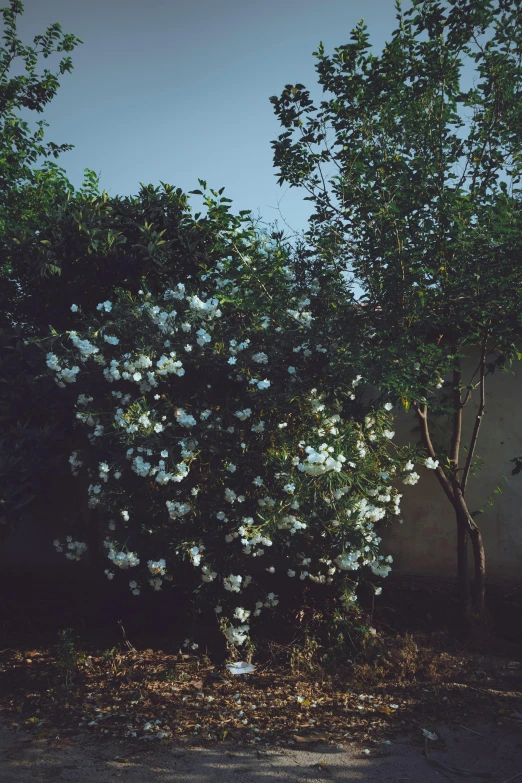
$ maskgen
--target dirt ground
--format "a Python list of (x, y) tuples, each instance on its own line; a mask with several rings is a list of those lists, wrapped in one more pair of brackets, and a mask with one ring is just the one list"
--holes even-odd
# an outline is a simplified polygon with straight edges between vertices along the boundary
[(395, 602), (389, 599), (371, 621), (378, 629), (355, 654), (328, 665), (322, 663), (326, 647), (315, 648), (305, 632), (298, 632), (291, 644), (271, 640), (254, 652), (255, 671), (236, 677), (227, 670), (226, 658), (202, 646), (184, 647), (181, 639), (153, 640), (143, 612), (125, 625), (132, 642), (114, 618), (106, 618), (117, 633), (103, 634), (103, 615), (96, 610), (66, 638), (62, 631), (74, 617), (79, 595), (58, 579), (52, 591), (43, 581), (27, 595), (15, 592), (21, 581), (13, 580), (5, 587), (3, 611), (0, 604), (0, 783), (31, 783), (41, 781), (80, 781), (102, 783), (116, 779), (133, 783), (175, 783), (290, 781), (363, 781), (367, 782), (488, 780), (498, 783), (522, 779), (522, 674), (519, 599), (507, 595), (491, 608), (492, 629), (487, 639), (464, 638), (452, 616), (451, 596), (430, 586), (398, 585)]
[(402, 781), (433, 783), (437, 781), (462, 779), (487, 780), (502, 783), (522, 777), (522, 727), (476, 724), (473, 732), (462, 728), (434, 727), (439, 738), (436, 742), (425, 741), (430, 746), (427, 757), (422, 734), (417, 738), (398, 738), (389, 744), (376, 741), (363, 748), (359, 743), (346, 743), (343, 747), (313, 744), (303, 749), (268, 747), (240, 747), (231, 744), (205, 748), (186, 745), (161, 746), (157, 744), (104, 741), (82, 734), (69, 738), (58, 735), (41, 739), (22, 730), (16, 732), (0, 726), (0, 783), (31, 783), (37, 781), (80, 781), (87, 783), (108, 783), (118, 779), (127, 783), (204, 783), (212, 781), (263, 783), (278, 781), (297, 783), (324, 781), (379, 783)]

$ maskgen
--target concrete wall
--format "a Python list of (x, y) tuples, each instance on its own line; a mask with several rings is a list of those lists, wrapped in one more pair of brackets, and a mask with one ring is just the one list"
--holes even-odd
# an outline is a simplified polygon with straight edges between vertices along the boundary
[[(483, 534), (486, 554), (488, 579), (522, 580), (522, 473), (515, 476), (510, 475), (514, 465), (510, 460), (522, 453), (522, 363), (518, 362), (512, 368), (516, 375), (507, 374), (497, 370), (491, 375), (486, 376), (486, 406), (475, 454), (484, 460), (482, 469), (468, 481), (467, 497), (471, 511), (481, 508), (505, 475), (508, 479), (501, 495), (496, 495), (494, 501), (477, 520)], [(415, 467), (421, 478), (416, 486), (403, 486), (402, 511), (404, 524), (388, 528), (382, 533), (384, 550), (394, 556), (394, 570), (405, 574), (451, 576), (456, 573), (456, 526), (453, 510), (433, 472), (422, 467)], [(420, 441), (419, 431), (411, 432), (417, 423), (414, 413), (398, 413), (395, 424), (395, 442), (402, 444)], [(463, 447), (469, 443), (479, 400), (478, 388), (464, 410)], [(463, 364), (463, 382), (468, 384), (479, 361), (479, 351), (472, 351)], [(451, 434), (451, 421), (440, 418), (438, 422), (442, 430), (432, 430), (432, 437), (449, 445)], [(461, 446), (462, 459), (460, 464), (464, 464), (465, 452)]]

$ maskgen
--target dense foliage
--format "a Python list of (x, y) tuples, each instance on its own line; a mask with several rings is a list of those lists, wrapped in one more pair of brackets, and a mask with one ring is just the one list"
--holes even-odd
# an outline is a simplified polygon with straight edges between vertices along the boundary
[[(321, 44), (316, 53), (319, 82), (328, 96), (316, 107), (303, 84), (286, 85), (280, 97), (271, 97), (275, 112), (285, 130), (273, 144), (279, 182), (306, 189), (315, 208), (306, 237), (327, 259), (335, 259), (340, 270), (352, 273), (363, 290), (366, 341), (373, 360), (365, 373), (382, 389), (416, 409), (424, 445), (433, 460), (438, 459), (437, 477), (455, 511), (459, 540), (459, 571), (463, 602), (468, 604), (467, 541), (470, 536), (475, 558), (475, 604), (483, 617), (485, 557), (480, 530), (467, 506), (465, 493), (485, 404), (485, 376), (519, 356), (517, 347), (522, 319), (522, 267), (520, 263), (522, 134), (522, 6), (520, 0), (449, 0), (416, 0), (405, 14), (397, 2), (397, 26), (380, 55), (372, 54), (365, 25), (361, 22), (351, 33), (351, 41), (327, 57)], [(433, 416), (449, 414), (453, 422), (451, 444), (436, 443), (433, 437)], [(474, 397), (479, 409), (463, 456), (463, 408)], [(481, 357), (473, 378), (462, 378), (461, 359), (478, 345)], [(463, 88), (460, 74), (464, 61), (475, 67), (476, 80), (470, 89)]]
[[(359, 313), (345, 287), (342, 306), (338, 280), (324, 286), (307, 276), (308, 267), (286, 249), (247, 230), (220, 230), (222, 259), (202, 264), (198, 273), (175, 279), (162, 293), (152, 294), (145, 286), (135, 294), (122, 290), (86, 314), (73, 302), (70, 306), (78, 321), (77, 329), (53, 336), (46, 363), (61, 388), (73, 383), (79, 390), (75, 417), (88, 431), (85, 447), (74, 451), (70, 458), (72, 471), (89, 475), (89, 505), (99, 513), (109, 580), (118, 568), (128, 573), (130, 589), (137, 595), (147, 582), (156, 591), (179, 577), (182, 562), (191, 563), (193, 594), (221, 615), (228, 641), (239, 646), (248, 636), (251, 619), (279, 602), (270, 586), (272, 574), (284, 572), (291, 579), (332, 586), (346, 608), (354, 604), (360, 571), (386, 577), (391, 559), (380, 552), (377, 523), (398, 518), (400, 498), (395, 482), (416, 483), (410, 449), (392, 450), (391, 403), (365, 411), (356, 397), (361, 379), (355, 363)], [(87, 546), (73, 536), (55, 543), (71, 559), (80, 559)], [(353, 336), (353, 353), (346, 351), (347, 334)], [(340, 332), (346, 335), (342, 347), (335, 338)], [(334, 328), (330, 314), (334, 303), (336, 316)]]

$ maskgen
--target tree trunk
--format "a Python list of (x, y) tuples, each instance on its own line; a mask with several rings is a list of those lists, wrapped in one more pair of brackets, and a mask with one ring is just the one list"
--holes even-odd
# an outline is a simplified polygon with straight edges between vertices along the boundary
[[(471, 516), (459, 485), (454, 481), (454, 505), (457, 517), (457, 522), (459, 534), (459, 583), (462, 589), (464, 575), (461, 571), (460, 549), (462, 536), (467, 544), (467, 534), (471, 538), (474, 560), (474, 575), (473, 608), (478, 618), (479, 628), (483, 630), (485, 623), (485, 579), (486, 569), (485, 552), (481, 532)], [(466, 585), (468, 585), (467, 564), (467, 552), (466, 555)], [(467, 603), (469, 607), (469, 587), (467, 587), (468, 593)], [(464, 603), (464, 597), (461, 591), (461, 597)]]
[(457, 543), (458, 565), (459, 596), (462, 610), (465, 618), (469, 621), (471, 617), (471, 604), (470, 585), (468, 571), (468, 527), (466, 518), (455, 509), (457, 525)]
[(486, 568), (485, 553), (482, 535), (477, 525), (470, 519), (471, 525), (470, 534), (474, 555), (474, 570), (475, 574), (474, 591), (474, 607), (478, 617), (480, 630), (484, 630), (485, 624), (485, 580)]
[[(474, 560), (474, 578), (473, 607), (478, 617), (480, 630), (484, 628), (485, 622), (485, 554), (482, 536), (478, 527), (471, 516), (463, 494), (463, 489), (455, 475), (448, 477), (439, 465), (435, 471), (436, 477), (455, 511), (457, 525), (458, 547), (458, 573), (460, 600), (464, 618), (471, 622), (471, 606), (468, 567), (467, 536), (471, 538)], [(414, 402), (413, 406), (417, 414), (420, 425), (422, 441), (433, 460), (437, 457), (430, 436), (427, 414), (427, 405)], [(453, 424), (452, 451), (452, 463), (458, 469), (458, 454), (460, 443), (462, 420), (462, 405), (458, 408), (455, 394), (455, 412)], [(481, 419), (475, 428), (472, 440), (472, 453), (478, 434)], [(455, 373), (454, 381), (458, 390), (459, 374)], [(466, 479), (469, 471), (469, 460), (465, 470)], [(481, 408), (483, 408), (483, 389), (482, 387)], [(484, 351), (481, 363), (484, 364)], [(483, 410), (478, 412), (481, 418)]]

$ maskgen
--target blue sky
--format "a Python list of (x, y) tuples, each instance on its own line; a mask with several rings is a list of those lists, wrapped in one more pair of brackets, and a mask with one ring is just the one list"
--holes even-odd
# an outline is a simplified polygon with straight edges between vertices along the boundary
[[(111, 195), (132, 195), (138, 193), (140, 183), (159, 185), (161, 180), (187, 192), (198, 187), (198, 177), (216, 190), (224, 186), (226, 196), (233, 199), (232, 212), (250, 208), (267, 223), (278, 219), (280, 228), (286, 228), (277, 210), (294, 230), (303, 231), (312, 207), (303, 199), (307, 192), (278, 186), (270, 142), (282, 132), (268, 97), (281, 94), (285, 84), (301, 82), (318, 98), (323, 92), (317, 84), (313, 53), (322, 40), (327, 54), (349, 41), (350, 30), (364, 17), (375, 48), (380, 51), (396, 26), (393, 0), (217, 0), (25, 0), (23, 15), (18, 17), (18, 35), (27, 46), (52, 23), (59, 22), (64, 33), (72, 33), (84, 42), (71, 53), (74, 71), (61, 77), (60, 90), (41, 116), (27, 112), (23, 117), (47, 120), (46, 140), (76, 145), (57, 160), (74, 186), (80, 187), (85, 167), (100, 174), (100, 186)], [(59, 55), (40, 61), (39, 74), (45, 67), (57, 72)], [(192, 207), (199, 208), (201, 200), (191, 195)]]

